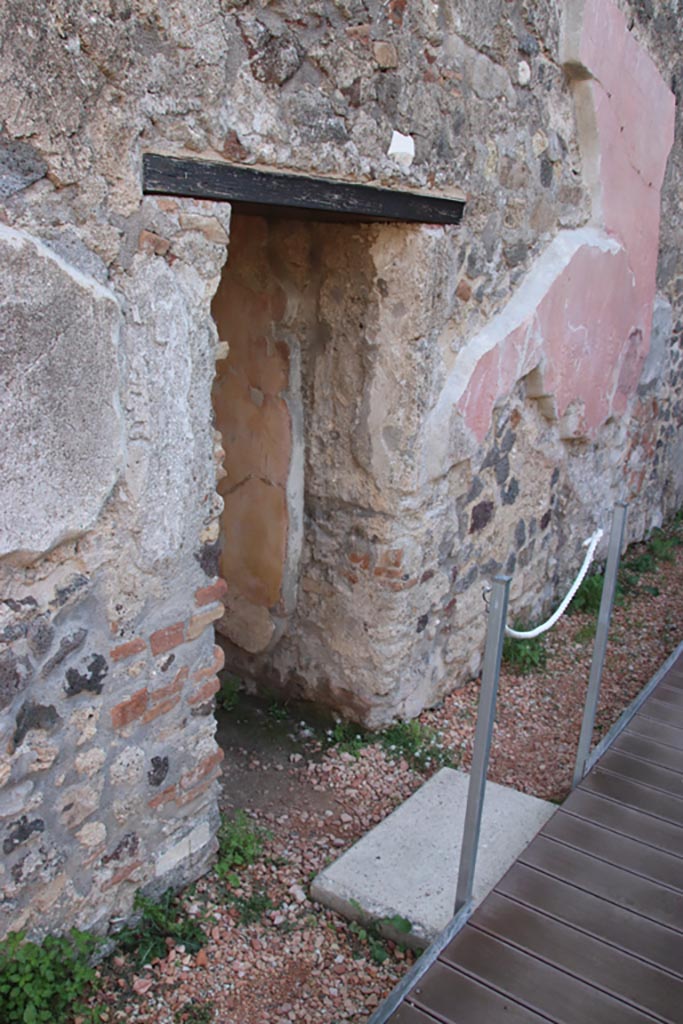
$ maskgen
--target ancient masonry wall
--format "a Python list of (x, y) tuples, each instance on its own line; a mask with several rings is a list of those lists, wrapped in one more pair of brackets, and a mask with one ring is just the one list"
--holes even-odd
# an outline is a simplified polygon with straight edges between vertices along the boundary
[[(204, 870), (214, 850), (218, 751), (211, 703), (222, 658), (211, 628), (232, 596), (218, 577), (222, 440), (213, 430), (211, 400), (216, 358), (224, 363), (231, 325), (230, 301), (210, 315), (230, 243), (227, 204), (142, 197), (140, 170), (143, 151), (182, 153), (404, 187), (466, 190), (469, 204), (462, 228), (267, 224), (269, 284), (275, 295), (273, 340), (288, 348), (286, 388), (252, 385), (254, 409), (285, 403), (290, 420), (290, 463), (267, 479), (286, 494), (279, 587), (261, 594), (257, 656), (235, 645), (229, 656), (289, 691), (298, 690), (373, 724), (412, 713), (476, 667), (483, 629), (479, 583), (501, 564), (515, 571), (515, 606), (541, 610), (574, 567), (581, 540), (617, 496), (631, 500), (630, 536), (640, 536), (682, 500), (683, 469), (680, 443), (683, 252), (681, 114), (672, 156), (673, 102), (682, 80), (678, 0), (610, 4), (607, 0), (455, 3), (318, 0), (312, 4), (173, 0), (166, 4), (7, 0), (0, 11), (0, 311), (3, 459), (0, 543), (0, 934), (23, 925), (36, 934), (74, 924), (103, 931), (130, 911), (134, 892), (179, 884)], [(594, 389), (590, 356), (567, 378), (574, 357), (554, 341), (563, 301), (599, 278), (605, 309), (580, 307), (588, 353), (602, 352)], [(633, 74), (634, 90), (601, 87), (615, 71), (591, 45), (607, 31)], [(412, 140), (414, 158), (389, 150), (394, 131)], [(630, 330), (613, 318), (626, 293)], [(659, 260), (656, 224), (665, 163)], [(623, 124), (626, 147), (611, 145)], [(607, 149), (628, 157), (610, 164)]]

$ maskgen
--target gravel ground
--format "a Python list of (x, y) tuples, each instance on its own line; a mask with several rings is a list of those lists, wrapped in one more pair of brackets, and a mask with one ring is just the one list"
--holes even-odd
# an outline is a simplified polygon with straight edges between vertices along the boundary
[[(261, 736), (256, 746), (244, 738), (227, 751), (224, 781), (224, 808), (229, 814), (241, 800), (257, 827), (267, 830), (263, 853), (254, 864), (239, 871), (239, 883), (230, 887), (211, 873), (182, 897), (188, 913), (202, 920), (208, 937), (206, 947), (193, 957), (179, 947), (136, 974), (123, 956), (114, 958), (101, 968), (100, 1005), (107, 1006), (104, 1020), (162, 1024), (286, 1024), (302, 1020), (310, 1024), (362, 1023), (413, 961), (412, 954), (390, 944), (371, 944), (345, 921), (308, 900), (309, 880), (324, 866), (402, 802), (438, 767), (433, 763), (419, 771), (373, 743), (355, 755), (337, 747), (326, 749), (305, 723), (286, 721), (268, 731), (281, 716), (273, 709), (261, 712)], [(546, 640), (547, 667), (522, 676), (503, 667), (489, 778), (546, 799), (561, 800), (569, 789), (591, 654), (590, 615), (565, 616)], [(673, 561), (658, 561), (656, 572), (640, 574), (624, 604), (615, 609), (596, 725), (596, 741), (683, 638), (683, 546), (676, 547)], [(469, 765), (479, 686), (475, 680), (420, 717), (422, 723), (435, 731), (456, 764)], [(262, 911), (254, 924), (241, 921), (246, 905)], [(645, 549), (631, 549), (627, 561)]]

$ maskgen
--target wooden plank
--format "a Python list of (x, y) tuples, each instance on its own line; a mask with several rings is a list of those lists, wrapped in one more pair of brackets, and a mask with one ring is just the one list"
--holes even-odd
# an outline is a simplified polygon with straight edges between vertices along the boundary
[(671, 707), (649, 698), (638, 713), (637, 717), (641, 716), (653, 719), (675, 728), (679, 731), (683, 731), (683, 722), (679, 722), (678, 716), (672, 714)]
[(614, 801), (582, 789), (576, 789), (564, 803), (562, 811), (596, 823), (613, 831), (648, 844), (675, 856), (683, 858), (683, 828)]
[(683, 774), (683, 744), (680, 749), (661, 744), (653, 740), (626, 732), (620, 734), (614, 742), (611, 749), (617, 749), (631, 756), (639, 758)]
[(494, 893), (487, 898), (470, 921), (471, 925), (581, 979), (597, 988), (671, 1024), (680, 1024), (679, 1012), (683, 1004), (683, 980), (647, 964), (612, 946)]
[(680, 657), (677, 662), (667, 673), (662, 682), (667, 686), (683, 689), (683, 663)]
[[(660, 685), (655, 690), (650, 699), (659, 701), (663, 703), (668, 704), (677, 709), (683, 711), (683, 693), (679, 688), (669, 685), (667, 679), (664, 679)], [(647, 707), (647, 701), (644, 707)]]
[(180, 158), (146, 152), (143, 156), (143, 189), (145, 193), (189, 196), (230, 202), (234, 209), (260, 213), (271, 212), (313, 211), (321, 215), (332, 215), (332, 219), (374, 220), (444, 224), (458, 224), (462, 218), (464, 199), (428, 194), (263, 170), (216, 161)]
[(640, 713), (633, 718), (624, 731), (624, 734), (633, 734), (649, 738), (662, 745), (666, 745), (680, 750), (683, 743), (683, 732), (662, 722), (642, 716)]
[(517, 863), (498, 884), (495, 891), (539, 911), (656, 966), (683, 978), (683, 935), (563, 881), (548, 876), (529, 866)]
[(554, 815), (543, 829), (541, 834), (589, 854), (594, 857), (638, 874), (679, 892), (683, 892), (683, 861), (677, 857), (628, 837), (611, 831), (601, 826), (566, 813), (561, 812)]
[(552, 877), (559, 878), (602, 898), (633, 911), (679, 932), (683, 932), (683, 895), (617, 866), (606, 863), (577, 850), (538, 836), (521, 855), (520, 862), (545, 872)]
[(679, 825), (683, 824), (681, 801), (663, 792), (639, 785), (620, 776), (601, 771), (599, 763), (582, 781), (579, 788), (583, 791), (593, 792), (610, 798), (654, 816)]
[[(601, 758), (599, 764), (600, 770), (609, 772), (634, 781), (642, 785), (648, 786), (679, 798), (683, 801), (683, 775), (679, 772), (672, 771), (629, 756), (611, 748)], [(681, 819), (683, 822), (683, 805), (681, 811)]]
[[(494, 1024), (499, 1021), (509, 1024), (547, 1024), (546, 1020), (502, 994), (484, 985), (453, 967), (437, 961), (408, 997), (411, 1003), (425, 1011), (435, 1013), (440, 1021), (456, 1022), (460, 1024)], [(392, 1024), (401, 1024), (391, 1017)]]
[[(589, 984), (478, 930), (468, 924), (444, 951), (440, 958), (520, 1003), (559, 1024), (573, 1024), (598, 1021), (602, 1024), (639, 1024), (654, 1018), (606, 994)], [(477, 1020), (477, 1024), (491, 1020), (482, 1014)]]
[(438, 1024), (438, 1018), (432, 1016), (404, 1002), (388, 1019), (387, 1024)]

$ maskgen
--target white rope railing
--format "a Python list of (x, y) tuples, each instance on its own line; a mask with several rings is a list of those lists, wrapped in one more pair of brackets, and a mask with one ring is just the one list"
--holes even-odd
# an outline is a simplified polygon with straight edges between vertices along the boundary
[(603, 530), (599, 527), (591, 537), (584, 542), (588, 547), (583, 563), (575, 580), (564, 599), (550, 618), (544, 623), (528, 631), (518, 631), (506, 625), (505, 634), (515, 639), (532, 639), (546, 632), (553, 627), (568, 607), (584, 579), (593, 560), (596, 548), (603, 534)]

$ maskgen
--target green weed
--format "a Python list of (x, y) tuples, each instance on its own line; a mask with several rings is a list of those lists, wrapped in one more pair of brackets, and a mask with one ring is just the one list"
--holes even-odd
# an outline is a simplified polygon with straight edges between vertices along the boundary
[(215, 1019), (215, 1004), (211, 1001), (196, 1000), (192, 999), (187, 1002), (179, 1009), (175, 1011), (174, 1018), (175, 1024), (211, 1024)]
[[(357, 922), (352, 922), (349, 927), (351, 932), (359, 942), (367, 945), (371, 959), (378, 964), (384, 963), (390, 955), (380, 930), (382, 926), (390, 926), (394, 931), (400, 934), (408, 934), (412, 928), (411, 921), (397, 914), (391, 917), (379, 919), (376, 924), (364, 926)], [(356, 900), (351, 900), (351, 904), (358, 910), (363, 911), (361, 906)]]
[(661, 530), (654, 530), (649, 542), (649, 550), (657, 561), (673, 562), (675, 559), (675, 550), (680, 542), (676, 536), (668, 536)]
[(238, 810), (231, 821), (223, 814), (217, 836), (219, 845), (218, 855), (215, 870), (219, 878), (234, 881), (230, 876), (237, 869), (248, 866), (256, 861), (262, 853), (266, 832), (254, 826), (243, 810)]
[(175, 945), (183, 945), (188, 953), (196, 953), (206, 943), (206, 937), (199, 923), (184, 914), (180, 902), (170, 888), (156, 902), (137, 892), (134, 902), (134, 910), (139, 913), (139, 917), (135, 923), (125, 926), (116, 936), (117, 943), (123, 951), (130, 954), (137, 969), (154, 960), (164, 958), (168, 952), (167, 939), (172, 939)]
[(12, 932), (0, 945), (0, 1020), (5, 1024), (61, 1024), (77, 1013), (86, 1014), (92, 1020), (99, 1020), (99, 1010), (88, 1011), (80, 1002), (87, 987), (95, 981), (96, 976), (91, 964), (91, 959), (99, 943), (97, 938), (73, 928), (67, 937), (47, 936), (40, 945), (25, 939), (25, 932)]
[(599, 573), (585, 577), (578, 589), (568, 609), (569, 614), (585, 613), (596, 614), (599, 612), (603, 590), (604, 576)]
[(633, 556), (623, 563), (627, 570), (637, 575), (654, 572), (656, 569), (656, 558), (652, 552), (645, 550)]
[(376, 963), (380, 964), (385, 962), (389, 958), (389, 953), (380, 935), (373, 929), (366, 929), (357, 922), (350, 923), (350, 931), (356, 937), (360, 943), (367, 945), (371, 959)]
[(597, 625), (597, 621), (593, 619), (579, 628), (574, 635), (574, 642), (581, 644), (587, 643), (593, 639), (595, 635)]
[[(545, 669), (547, 660), (547, 654), (543, 637), (538, 637), (520, 640), (506, 635), (503, 645), (502, 660), (515, 672), (522, 675)], [(521, 631), (528, 627), (515, 623), (514, 629)]]
[(398, 722), (388, 727), (379, 737), (379, 741), (388, 755), (394, 759), (405, 759), (415, 770), (422, 771), (437, 767), (456, 767), (452, 751), (444, 747), (435, 731), (416, 720), (407, 722)]
[(255, 923), (259, 921), (267, 911), (273, 908), (273, 902), (264, 891), (256, 891), (249, 896), (244, 897), (231, 894), (228, 897), (227, 902), (237, 910), (239, 915), (240, 923), (247, 925)]
[(273, 721), (284, 721), (290, 716), (286, 706), (273, 700), (270, 704), (267, 711), (268, 717)]
[(216, 701), (217, 707), (226, 712), (230, 712), (236, 709), (239, 703), (241, 680), (233, 675), (227, 674), (221, 681), (221, 685), (216, 697)]
[(329, 728), (326, 732), (325, 739), (328, 746), (334, 746), (341, 752), (348, 753), (357, 758), (361, 750), (372, 741), (372, 737), (352, 721), (337, 722), (333, 728)]

